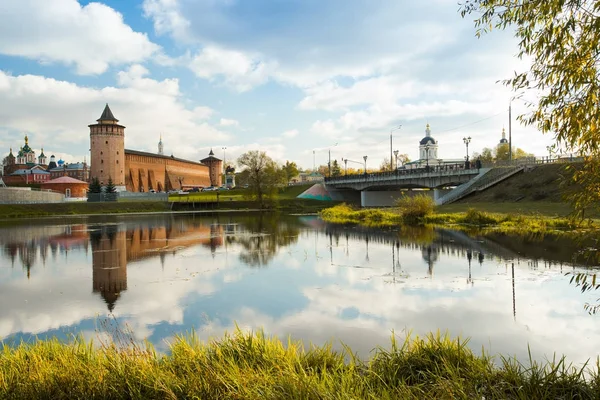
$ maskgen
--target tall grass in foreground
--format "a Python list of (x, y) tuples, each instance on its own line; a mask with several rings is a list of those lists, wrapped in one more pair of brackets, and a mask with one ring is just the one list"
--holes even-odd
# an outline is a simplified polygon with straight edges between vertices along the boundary
[(597, 366), (592, 370), (575, 369), (565, 364), (563, 359), (542, 365), (533, 362), (523, 365), (512, 359), (500, 359), (497, 367), (487, 355), (476, 356), (468, 348), (465, 341), (451, 339), (446, 336), (430, 335), (424, 339), (418, 338), (399, 344), (392, 338), (391, 349), (377, 348), (370, 360), (364, 362), (356, 358), (348, 347), (342, 352), (335, 352), (330, 345), (305, 349), (300, 343), (265, 337), (262, 333), (243, 333), (238, 331), (217, 341), (202, 343), (194, 336), (176, 339), (167, 356), (157, 355), (152, 348), (122, 350), (117, 346), (95, 347), (79, 338), (66, 345), (54, 340), (19, 345), (15, 348), (5, 347), (0, 353), (0, 399), (86, 399), (90, 398), (117, 399), (360, 399), (422, 399), (426, 398), (447, 399), (598, 399), (600, 395), (600, 379)]

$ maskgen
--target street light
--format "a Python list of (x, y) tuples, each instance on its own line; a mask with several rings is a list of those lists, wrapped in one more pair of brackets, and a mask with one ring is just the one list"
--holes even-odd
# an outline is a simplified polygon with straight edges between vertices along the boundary
[(225, 173), (226, 163), (226, 155), (225, 150), (226, 152), (227, 147), (222, 147), (223, 153), (224, 153), (223, 160), (223, 170), (224, 172), (222, 173)]
[(399, 150), (394, 150), (394, 153), (393, 151), (395, 158), (395, 168), (397, 171), (398, 166), (397, 168), (397, 164), (398, 158)]
[(465, 142), (466, 148), (466, 160), (468, 163), (469, 159), (469, 155), (468, 148), (470, 141), (471, 143), (471, 138), (470, 136), (468, 137), (464, 137), (463, 140), (464, 144)]
[(342, 157), (342, 160), (345, 164), (345, 176), (347, 176), (347, 167), (348, 159), (343, 159)]
[(392, 170), (392, 149), (393, 145), (392, 134), (393, 131), (398, 130), (402, 127), (402, 125), (398, 125), (390, 130), (390, 170)]
[[(331, 148), (329, 148), (328, 151), (328, 167), (329, 177), (331, 177)], [(332, 147), (336, 147), (338, 144), (339, 143), (334, 143), (336, 144)]]
[(550, 146), (546, 146), (546, 150), (547, 149), (549, 155), (548, 160), (550, 160), (552, 156), (552, 147)]
[(366, 164), (368, 156), (364, 155), (366, 156), (363, 156), (364, 162), (364, 173), (366, 176), (367, 172), (367, 164)]

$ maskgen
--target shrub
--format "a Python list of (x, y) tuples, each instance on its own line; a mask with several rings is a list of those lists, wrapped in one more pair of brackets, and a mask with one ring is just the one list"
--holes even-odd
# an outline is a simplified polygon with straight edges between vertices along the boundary
[(417, 194), (419, 195), (411, 196), (405, 195), (396, 201), (396, 206), (399, 208), (404, 224), (417, 224), (422, 223), (423, 219), (433, 213), (435, 206), (435, 202), (431, 197), (424, 194)]
[(479, 211), (473, 208), (469, 208), (464, 217), (462, 222), (464, 223), (482, 226), (483, 225), (489, 225), (499, 223), (498, 219), (491, 215), (485, 212)]

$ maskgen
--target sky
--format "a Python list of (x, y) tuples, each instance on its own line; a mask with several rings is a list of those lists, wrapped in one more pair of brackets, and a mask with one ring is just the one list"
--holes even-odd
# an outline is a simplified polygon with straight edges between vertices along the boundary
[[(89, 125), (99, 118), (106, 102), (125, 128), (125, 147), (155, 153), (161, 135), (165, 154), (192, 160), (204, 158), (211, 149), (228, 163), (249, 150), (262, 150), (278, 162), (293, 161), (306, 170), (327, 163), (328, 159), (361, 162), (366, 154), (371, 169), (390, 156), (390, 132), (394, 127), (392, 149), (418, 159), (418, 144), (429, 122), (432, 136), (439, 142), (439, 158), (463, 158), (467, 152), (462, 138), (471, 136), (470, 153), (498, 145), (503, 127), (508, 131), (511, 91), (498, 82), (527, 67), (526, 61), (516, 58), (517, 42), (510, 32), (495, 32), (480, 39), (476, 38), (472, 17), (461, 18), (456, 0), (395, 1), (381, 0), (105, 0), (98, 2), (70, 0), (4, 0), (0, 2), (0, 138), (0, 154), (18, 150), (27, 134), (31, 148), (70, 162), (89, 160)], [(515, 117), (528, 109), (519, 99), (512, 102), (512, 144), (538, 156), (545, 156), (553, 138), (518, 123)]]

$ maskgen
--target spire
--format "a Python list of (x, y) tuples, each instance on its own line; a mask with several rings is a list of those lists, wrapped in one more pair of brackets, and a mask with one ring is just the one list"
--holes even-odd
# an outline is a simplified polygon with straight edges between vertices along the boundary
[(160, 138), (158, 145), (158, 154), (160, 155), (164, 155), (164, 151), (162, 139), (162, 135), (161, 133)]
[(502, 131), (502, 139), (505, 139), (506, 138), (505, 129), (503, 126)]
[(425, 133), (426, 133), (426, 137), (430, 137), (431, 132), (429, 123), (427, 123)]
[(27, 134), (24, 138), (26, 146), (27, 144), (28, 146), (28, 138)]
[(214, 156), (214, 151), (213, 153), (212, 147), (209, 153), (209, 156)]
[(100, 118), (97, 120), (98, 122), (105, 121), (109, 121), (118, 122), (118, 121), (114, 116), (112, 112), (109, 107), (108, 103), (107, 103)]

